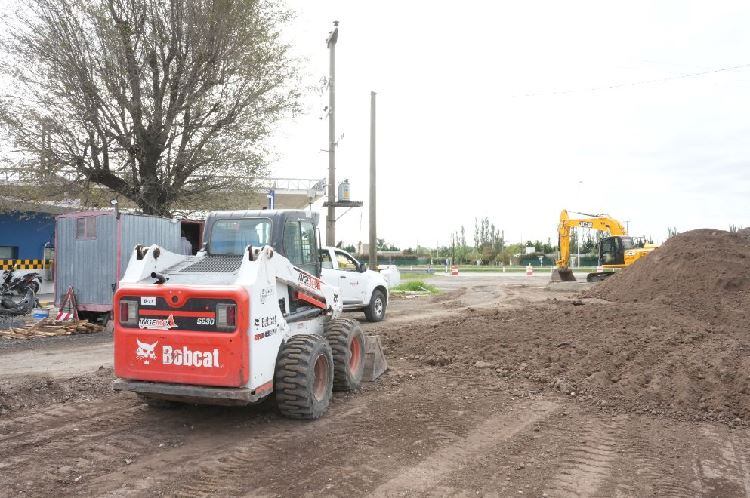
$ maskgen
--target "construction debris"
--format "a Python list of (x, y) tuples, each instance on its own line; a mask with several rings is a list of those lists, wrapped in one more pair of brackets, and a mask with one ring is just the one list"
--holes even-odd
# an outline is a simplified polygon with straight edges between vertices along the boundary
[(0, 329), (0, 337), (7, 339), (28, 339), (36, 337), (49, 337), (67, 335), (99, 333), (104, 330), (103, 326), (85, 321), (59, 321), (49, 318), (19, 327), (4, 329)]

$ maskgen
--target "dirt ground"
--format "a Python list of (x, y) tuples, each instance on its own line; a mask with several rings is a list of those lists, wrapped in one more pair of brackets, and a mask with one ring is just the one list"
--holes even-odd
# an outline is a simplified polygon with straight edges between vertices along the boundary
[(443, 292), (436, 296), (392, 300), (386, 322), (363, 325), (367, 332), (381, 334), (391, 368), (381, 379), (352, 394), (336, 393), (330, 410), (322, 419), (310, 423), (282, 419), (271, 403), (249, 408), (183, 407), (171, 411), (148, 408), (132, 394), (111, 392), (111, 338), (106, 335), (69, 337), (0, 345), (0, 495), (271, 496), (321, 495), (421, 496), (425, 495), (550, 496), (748, 496), (750, 492), (750, 441), (747, 376), (750, 340), (736, 328), (723, 328), (656, 303), (615, 303), (545, 288), (548, 276), (466, 275), (431, 279)]

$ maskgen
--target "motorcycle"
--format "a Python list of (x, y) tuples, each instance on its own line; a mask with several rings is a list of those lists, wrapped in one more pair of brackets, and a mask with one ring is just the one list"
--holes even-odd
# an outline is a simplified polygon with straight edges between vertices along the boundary
[(0, 316), (16, 316), (30, 313), (34, 307), (38, 305), (38, 301), (36, 298), (36, 293), (40, 289), (41, 277), (38, 273), (29, 273), (19, 277), (14, 277), (14, 273), (15, 267), (9, 269), (4, 271), (2, 277), (2, 284), (0, 284)]
[(10, 295), (3, 295), (0, 299), (0, 316), (16, 316), (29, 314), (38, 302), (32, 289), (29, 288), (20, 300), (14, 300)]
[(42, 280), (40, 274), (35, 272), (27, 273), (19, 277), (14, 277), (15, 268), (11, 267), (3, 272), (2, 283), (0, 286), (0, 294), (24, 295), (29, 287), (36, 295), (39, 291)]

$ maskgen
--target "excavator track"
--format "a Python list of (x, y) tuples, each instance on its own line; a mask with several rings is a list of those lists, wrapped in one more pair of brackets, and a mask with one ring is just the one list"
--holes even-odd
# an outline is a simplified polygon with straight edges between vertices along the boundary
[(597, 282), (602, 281), (615, 274), (614, 273), (614, 272), (609, 271), (611, 272), (599, 272), (589, 273), (587, 276), (587, 282)]

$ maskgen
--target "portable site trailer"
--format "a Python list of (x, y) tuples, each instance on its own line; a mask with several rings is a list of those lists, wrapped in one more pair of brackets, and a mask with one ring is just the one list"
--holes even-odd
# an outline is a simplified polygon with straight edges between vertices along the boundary
[(59, 306), (69, 287), (73, 287), (79, 312), (82, 317), (91, 318), (109, 313), (112, 309), (112, 299), (119, 281), (127, 266), (134, 247), (138, 244), (148, 245), (157, 244), (172, 252), (186, 253), (184, 237), (188, 239), (193, 253), (200, 249), (203, 222), (174, 220), (159, 217), (102, 211), (84, 211), (64, 214), (56, 217), (55, 238), (56, 255), (55, 268), (55, 304)]

